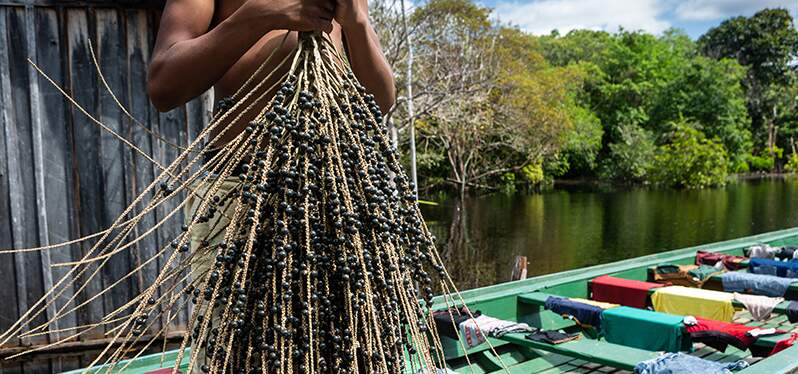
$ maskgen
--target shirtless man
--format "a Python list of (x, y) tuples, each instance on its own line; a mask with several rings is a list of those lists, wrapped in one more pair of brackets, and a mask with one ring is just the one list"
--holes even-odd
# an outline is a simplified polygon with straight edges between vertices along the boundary
[[(395, 92), (392, 72), (384, 58), (375, 32), (369, 23), (367, 0), (168, 0), (164, 10), (148, 75), (148, 91), (152, 102), (159, 111), (168, 111), (200, 95), (213, 86), (216, 99), (232, 96), (256, 71), (263, 62), (274, 52), (274, 56), (256, 81), (265, 79), (281, 60), (296, 48), (298, 31), (321, 31), (329, 33), (336, 44), (347, 51), (350, 64), (358, 80), (373, 95), (384, 113), (394, 104)], [(196, 224), (191, 233), (191, 249), (195, 250), (209, 233), (215, 227), (227, 227), (226, 222), (215, 222), (225, 218), (217, 217), (214, 221)], [(211, 145), (217, 147), (237, 136), (259, 110), (249, 112), (217, 141)], [(214, 257), (208, 256), (192, 263), (192, 274), (200, 274), (212, 265)], [(199, 374), (209, 371), (205, 358), (204, 349), (200, 349), (192, 373)], [(225, 180), (219, 190), (221, 194), (234, 188), (239, 183), (236, 177)], [(191, 217), (197, 204), (192, 195), (186, 205), (186, 217)], [(273, 74), (271, 80), (278, 80), (284, 74)], [(196, 189), (201, 194), (205, 186), (201, 184)], [(262, 87), (271, 87), (273, 82), (268, 82)], [(214, 320), (219, 316), (214, 313)]]
[[(269, 61), (273, 64), (263, 69), (263, 78), (287, 55), (296, 47), (298, 31), (323, 31), (328, 33), (339, 46), (344, 46), (356, 77), (375, 98), (382, 111), (387, 111), (395, 102), (395, 90), (392, 72), (383, 55), (377, 36), (369, 22), (367, 0), (168, 0), (163, 13), (148, 75), (148, 91), (152, 102), (159, 111), (167, 111), (183, 104), (213, 87), (217, 99), (231, 96), (240, 88), (274, 50), (276, 56)], [(238, 127), (238, 133), (252, 118), (243, 118)], [(236, 130), (227, 133), (222, 142), (236, 136)], [(275, 81), (282, 74), (273, 74)]]

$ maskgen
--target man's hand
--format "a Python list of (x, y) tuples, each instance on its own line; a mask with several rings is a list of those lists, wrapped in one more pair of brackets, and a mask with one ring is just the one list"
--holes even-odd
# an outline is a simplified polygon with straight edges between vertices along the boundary
[(335, 14), (334, 18), (341, 26), (345, 30), (349, 29), (357, 25), (368, 22), (368, 0), (336, 0)]
[(297, 31), (323, 31), (328, 33), (332, 32), (332, 22), (335, 12), (335, 0), (248, 0), (239, 11), (262, 17), (264, 25), (268, 25), (270, 29), (277, 29)]

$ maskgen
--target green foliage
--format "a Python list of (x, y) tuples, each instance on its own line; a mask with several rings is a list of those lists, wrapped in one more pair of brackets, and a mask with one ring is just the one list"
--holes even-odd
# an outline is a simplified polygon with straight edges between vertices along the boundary
[(772, 147), (779, 142), (777, 129), (786, 125), (782, 123), (786, 113), (794, 112), (796, 105), (794, 92), (796, 83), (795, 62), (798, 57), (798, 34), (792, 17), (787, 9), (764, 9), (749, 17), (738, 17), (732, 18), (711, 29), (698, 40), (699, 48), (705, 55), (716, 59), (729, 58), (737, 60), (741, 64), (749, 69), (743, 82), (745, 86), (749, 114), (752, 119), (752, 131), (755, 135), (756, 145), (766, 148)]
[(798, 173), (798, 154), (794, 153), (792, 153), (789, 157), (788, 161), (784, 167), (784, 170), (789, 173)]
[[(751, 17), (733, 17), (710, 30), (696, 42), (680, 30), (668, 30), (659, 35), (623, 30), (614, 33), (576, 29), (564, 35), (533, 36), (495, 21), (488, 9), (471, 0), (431, 0), (414, 9), (411, 19), (417, 56), (413, 74), (416, 96), (419, 179), (422, 187), (468, 189), (505, 190), (523, 183), (538, 184), (554, 178), (597, 178), (620, 183), (654, 183), (695, 188), (724, 183), (727, 174), (772, 170), (784, 162), (793, 169), (797, 161), (782, 159), (778, 149), (791, 147), (791, 140), (798, 137), (798, 32), (788, 11), (781, 9), (763, 9)], [(385, 46), (398, 46), (388, 58), (402, 72), (406, 63), (401, 32), (388, 27), (380, 31)], [(407, 123), (401, 104), (393, 114), (394, 123)], [(383, 19), (390, 6), (379, 6), (380, 0), (369, 3)], [(398, 75), (399, 97), (404, 89), (403, 75)], [(380, 25), (395, 25), (382, 19)]]
[(604, 160), (601, 170), (601, 177), (608, 180), (627, 183), (641, 182), (646, 181), (655, 155), (656, 146), (649, 131), (633, 125), (626, 125), (619, 128), (619, 141), (609, 145), (609, 156)]
[(528, 164), (521, 168), (520, 172), (526, 181), (533, 185), (542, 183), (545, 180), (544, 171), (542, 164), (538, 162), (539, 163), (532, 163)]
[(658, 148), (651, 170), (651, 178), (655, 182), (674, 187), (701, 188), (725, 184), (728, 176), (728, 159), (726, 151), (720, 142), (709, 139), (701, 132), (685, 123), (674, 124), (674, 130), (670, 135), (669, 143), (663, 145)]
[(775, 146), (771, 148), (763, 150), (759, 155), (748, 155), (748, 161), (750, 165), (750, 170), (764, 172), (769, 172), (774, 170), (776, 162), (776, 160), (781, 158), (783, 154), (783, 149)]

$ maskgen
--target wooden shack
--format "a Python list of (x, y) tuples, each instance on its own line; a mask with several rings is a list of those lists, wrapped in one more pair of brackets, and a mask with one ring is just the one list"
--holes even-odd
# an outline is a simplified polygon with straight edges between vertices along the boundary
[[(149, 102), (146, 92), (146, 68), (154, 41), (163, 1), (143, 0), (104, 0), (82, 1), (56, 0), (0, 0), (0, 196), (0, 248), (21, 248), (59, 243), (106, 229), (158, 171), (153, 164), (101, 128), (75, 105), (69, 102), (28, 60), (33, 62), (95, 119), (138, 146), (162, 164), (168, 164), (178, 152), (174, 145), (184, 145), (196, 136), (208, 119), (211, 108), (209, 94), (169, 113), (159, 113)], [(66, 272), (66, 268), (51, 268), (51, 264), (80, 258), (90, 246), (92, 242), (45, 251), (0, 255), (0, 330), (5, 330)], [(116, 256), (99, 281), (85, 285), (81, 278), (71, 280), (73, 291), (84, 285), (90, 290), (98, 290), (116, 280), (170, 239), (179, 227), (177, 216), (174, 223), (129, 252), (129, 256)], [(90, 303), (89, 307), (62, 320), (58, 328), (64, 328), (98, 320), (104, 313), (120, 306), (136, 293), (139, 282), (155, 278), (160, 263), (148, 267), (135, 279)], [(80, 357), (51, 352), (47, 360), (22, 360), (2, 363), (2, 370), (12, 372), (30, 371), (55, 372), (85, 365)], [(137, 120), (148, 129), (135, 125), (118, 106), (102, 82), (90, 54), (90, 44), (94, 48), (98, 63), (110, 89)], [(0, 353), (7, 354), (25, 346), (44, 344), (58, 337), (57, 333), (0, 346)], [(70, 353), (102, 344), (104, 335), (100, 332), (74, 343)], [(185, 315), (179, 318), (175, 331), (179, 331), (185, 322)], [(153, 223), (162, 210), (147, 218)], [(69, 290), (58, 297), (64, 300), (70, 297)], [(48, 315), (55, 313), (55, 308), (49, 308)]]

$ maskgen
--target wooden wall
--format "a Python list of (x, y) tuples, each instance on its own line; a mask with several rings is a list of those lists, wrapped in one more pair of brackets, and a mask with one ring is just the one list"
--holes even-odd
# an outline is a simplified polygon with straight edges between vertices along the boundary
[[(26, 61), (30, 58), (85, 109), (108, 127), (121, 134), (166, 165), (176, 156), (176, 150), (129, 121), (102, 85), (90, 57), (88, 43), (92, 43), (108, 85), (136, 119), (171, 142), (184, 145), (199, 132), (210, 114), (210, 94), (168, 113), (158, 113), (146, 97), (146, 67), (156, 33), (160, 1), (0, 1), (0, 248), (20, 248), (61, 242), (99, 231), (109, 226), (141, 189), (151, 181), (157, 170), (141, 156), (101, 129), (71, 104)], [(92, 242), (49, 251), (0, 256), (0, 330), (5, 330), (67, 271), (62, 268), (51, 268), (49, 264), (81, 258)], [(63, 320), (60, 328), (96, 321), (105, 313), (121, 305), (137, 292), (137, 282), (155, 278), (159, 267), (153, 264), (139, 277), (90, 304), (88, 308)], [(116, 256), (98, 280), (86, 286), (96, 292), (150, 255), (180, 228), (176, 223), (123, 256)], [(55, 338), (53, 334), (28, 341), (14, 341), (15, 345), (40, 344)], [(64, 300), (84, 282), (74, 278), (72, 288), (60, 297)], [(150, 225), (163, 210), (147, 218)]]

